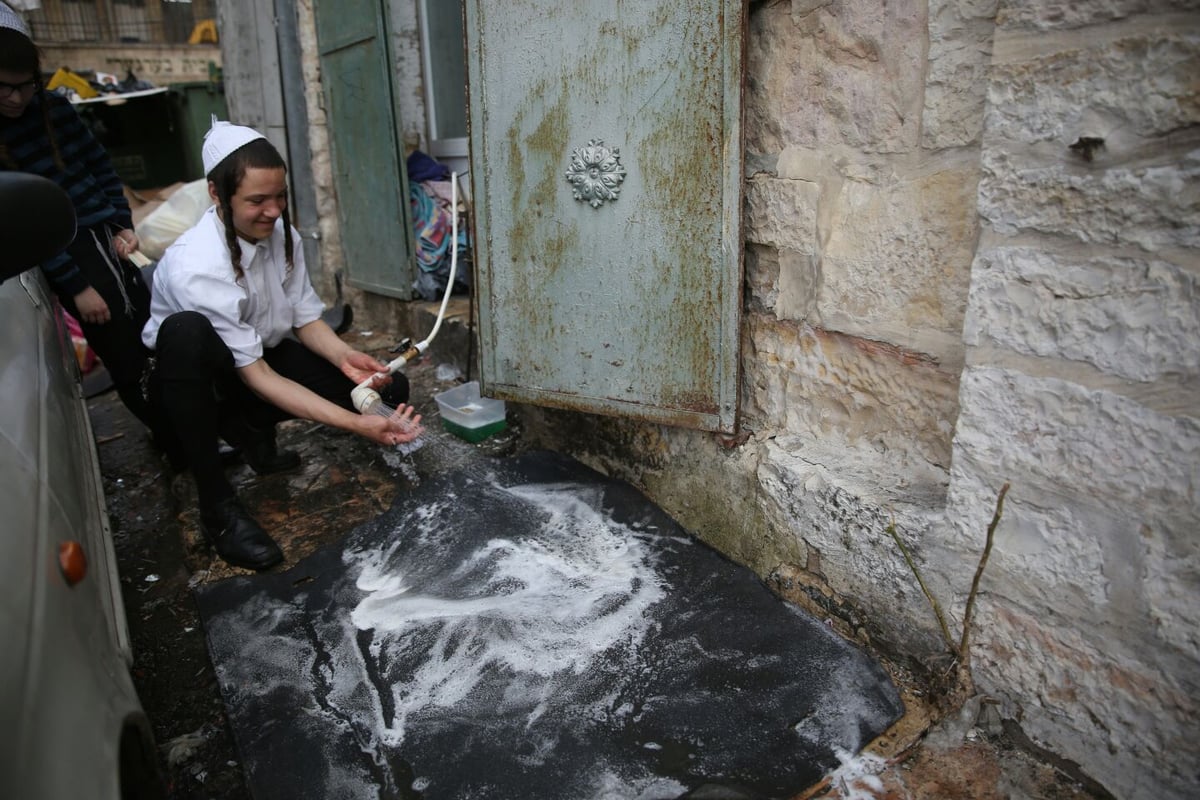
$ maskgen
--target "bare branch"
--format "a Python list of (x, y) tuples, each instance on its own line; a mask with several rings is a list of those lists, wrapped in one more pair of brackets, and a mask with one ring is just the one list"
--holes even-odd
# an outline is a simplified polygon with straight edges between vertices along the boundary
[(921, 589), (932, 606), (948, 648), (954, 653), (954, 640), (950, 633), (943, 613), (939, 603), (926, 586), (921, 574), (911, 556), (907, 548), (898, 534), (893, 521), (887, 526), (887, 530), (896, 543), (915, 577)]
[(1001, 519), (1005, 497), (1011, 485), (1007, 481), (1001, 488), (997, 499), (995, 511), (991, 522), (987, 530), (985, 546), (975, 573), (965, 608), (963, 620), (962, 636), (958, 651), (959, 660), (960, 664), (969, 664), (969, 642), (972, 619), (981, 579), (992, 549), (995, 531)]

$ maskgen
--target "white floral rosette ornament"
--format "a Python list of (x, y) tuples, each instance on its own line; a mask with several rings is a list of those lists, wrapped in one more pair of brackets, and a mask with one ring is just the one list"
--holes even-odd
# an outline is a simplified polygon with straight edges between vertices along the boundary
[(614, 201), (619, 197), (620, 185), (626, 176), (626, 170), (619, 162), (619, 149), (606, 147), (601, 139), (591, 139), (585, 147), (576, 149), (572, 155), (570, 166), (565, 175), (573, 187), (573, 195), (576, 200), (588, 202), (593, 208), (598, 208), (606, 201)]

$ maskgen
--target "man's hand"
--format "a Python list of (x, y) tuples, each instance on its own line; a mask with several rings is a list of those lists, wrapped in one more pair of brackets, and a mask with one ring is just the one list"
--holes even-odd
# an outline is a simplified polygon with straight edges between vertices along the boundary
[[(387, 368), (386, 364), (362, 352), (350, 349), (344, 356), (339, 365), (340, 370), (357, 385), (371, 376), (385, 372)], [(390, 377), (386, 379), (381, 378), (372, 384), (372, 388), (378, 389), (390, 383)]]
[(73, 298), (80, 317), (80, 321), (92, 324), (103, 324), (108, 322), (111, 318), (109, 307), (99, 293), (93, 287), (89, 287), (77, 294)]
[(131, 253), (137, 250), (140, 244), (138, 237), (133, 230), (124, 229), (118, 232), (113, 238), (113, 245), (115, 253), (120, 259), (127, 259)]
[(420, 425), (421, 415), (414, 415), (415, 408), (402, 403), (391, 416), (387, 417), (371, 414), (361, 415), (361, 429), (359, 433), (365, 437), (384, 445), (393, 446), (413, 441), (423, 433), (425, 429)]

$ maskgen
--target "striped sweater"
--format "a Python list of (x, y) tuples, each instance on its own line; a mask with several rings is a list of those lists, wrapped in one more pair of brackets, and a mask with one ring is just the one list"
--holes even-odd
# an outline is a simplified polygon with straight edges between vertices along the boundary
[[(18, 170), (47, 177), (63, 187), (72, 199), (77, 218), (78, 236), (107, 222), (123, 229), (132, 229), (131, 212), (120, 181), (106, 152), (93, 136), (68, 100), (56, 94), (39, 91), (18, 119), (0, 118), (0, 141)], [(73, 296), (89, 287), (88, 282), (67, 252), (40, 265), (58, 293)], [(48, 103), (54, 139), (66, 170), (59, 169), (55, 162), (52, 146), (44, 131), (41, 103)], [(12, 169), (12, 165), (0, 164), (0, 169)]]

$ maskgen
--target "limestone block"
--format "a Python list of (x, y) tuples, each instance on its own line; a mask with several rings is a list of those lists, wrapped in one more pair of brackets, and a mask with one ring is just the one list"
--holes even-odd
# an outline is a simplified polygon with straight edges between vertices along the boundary
[(1180, 765), (1173, 755), (1195, 738), (1200, 682), (1200, 611), (1192, 601), (1200, 587), (1200, 545), (1194, 534), (1200, 522), (1195, 496), (1200, 431), (1195, 420), (1159, 418), (1127, 400), (1069, 384), (990, 369), (969, 369), (962, 378), (962, 403), (946, 510), (949, 549), (968, 552), (983, 545), (982, 520), (990, 519), (999, 483), (1012, 481), (992, 556), (983, 580), (972, 652), (975, 677), (982, 691), (1009, 698), (1027, 733), (1047, 743), (1121, 797), (1184, 797), (1195, 793), (1183, 790), (1196, 777), (1196, 759)]
[(954, 353), (934, 353), (953, 361), (958, 352), (978, 228), (975, 206), (978, 173), (972, 165), (908, 177), (892, 176), (880, 184), (845, 180), (828, 213), (827, 237), (822, 253), (819, 313), (825, 327), (914, 347), (920, 335), (935, 331), (950, 335), (955, 342)]
[(841, 0), (830, 4), (808, 3), (788, 9), (787, 4), (757, 10), (752, 17), (749, 64), (748, 144), (757, 152), (771, 152), (789, 144), (811, 147), (834, 147), (842, 145), (868, 152), (910, 152), (917, 144), (925, 65), (926, 19), (925, 3), (912, 0), (881, 4), (872, 0)]
[(798, 252), (788, 249), (781, 249), (779, 255), (778, 297), (775, 310), (780, 319), (807, 321), (819, 324), (818, 299), (820, 290), (821, 276), (816, 257), (811, 254)]
[[(982, 517), (990, 500), (979, 485), (1014, 482), (1002, 530), (1003, 551), (1012, 557), (999, 559), (993, 592), (1027, 608), (1051, 610), (1067, 624), (1095, 633), (1111, 652), (1136, 660), (1147, 647), (1200, 662), (1200, 605), (1186, 601), (1200, 591), (1200, 545), (1194, 534), (1200, 526), (1200, 419), (1159, 415), (1126, 398), (1053, 379), (1037, 379), (1016, 372), (976, 367), (964, 372), (960, 394), (962, 407), (954, 443), (955, 459), (947, 511), (950, 521)], [(973, 536), (960, 525), (956, 538), (966, 541)]]
[[(737, 448), (723, 448), (715, 437), (699, 432), (682, 429), (663, 429), (663, 437), (669, 449), (669, 462), (665, 468), (645, 473), (642, 480), (647, 493), (685, 528), (725, 555), (763, 576), (781, 562), (794, 562), (802, 558), (802, 546), (788, 530), (766, 526), (754, 500), (757, 493), (759, 448), (754, 439)], [(639, 453), (632, 452), (627, 455), (632, 463), (641, 459)]]
[(1194, 0), (1091, 0), (1082, 3), (1077, 0), (1002, 0), (997, 21), (1006, 28), (1021, 28), (1043, 30), (1068, 29), (1125, 19), (1135, 15), (1195, 10)]
[[(989, 140), (1017, 143), (1055, 142), (1066, 156), (1066, 148), (1084, 135), (1105, 138), (1105, 155), (1114, 160), (1139, 154), (1146, 141), (1156, 139), (1200, 122), (1200, 106), (1194, 78), (1200, 71), (1200, 14), (1190, 28), (1135, 31), (1109, 39), (1097, 37), (1083, 46), (1074, 41), (1064, 43), (1058, 52), (994, 65), (989, 86), (986, 125)], [(1003, 47), (1003, 40), (998, 38), (996, 48)]]
[[(1147, 553), (1136, 510), (1124, 514), (1085, 503), (1074, 502), (1059, 489), (975, 461), (962, 451), (956, 453), (947, 503), (948, 526), (943, 547), (974, 561), (984, 549), (987, 526), (992, 518), (1001, 483), (1011, 483), (981, 587), (992, 598), (1044, 615), (1050, 624), (1076, 625), (1099, 641), (1112, 637), (1107, 646), (1113, 656), (1136, 660), (1146, 646), (1162, 647), (1163, 637), (1150, 634), (1149, 591), (1144, 572)], [(968, 576), (960, 576), (956, 586), (960, 605), (969, 590)], [(1130, 636), (1127, 632), (1141, 629), (1146, 634)]]
[(979, 142), (982, 128), (995, 23), (996, 0), (984, 0), (974, 4), (951, 0), (932, 0), (929, 4), (929, 48), (921, 134), (923, 147), (934, 149), (962, 146)]
[(911, 653), (942, 649), (935, 616), (888, 529), (893, 524), (937, 594), (947, 591), (936, 570), (925, 573), (929, 565), (923, 553), (938, 518), (945, 474), (934, 470), (907, 470), (888, 462), (897, 455), (803, 436), (779, 436), (765, 444), (758, 472), (761, 508), (769, 527), (790, 533), (805, 544), (810, 569), (819, 562), (820, 578), (860, 616), (847, 620), (853, 630), (863, 626), (890, 646)]
[(1137, 563), (1140, 568), (1138, 576), (1144, 589), (1149, 621), (1157, 639), (1200, 662), (1200, 612), (1195, 601), (1198, 585), (1197, 566), (1200, 562), (1200, 540), (1187, 532), (1195, 530), (1194, 514), (1192, 519), (1170, 521), (1154, 526), (1142, 525), (1139, 542), (1145, 550)]
[(1026, 230), (1059, 235), (1087, 243), (1136, 245), (1153, 252), (1163, 248), (1200, 248), (1200, 149), (1188, 153), (1176, 163), (1147, 166), (1128, 166), (1092, 171), (1082, 170), (1072, 163), (1042, 163), (1025, 154), (1012, 154), (1000, 148), (985, 149), (982, 161), (985, 170), (979, 188), (979, 212), (995, 230), (1006, 235)]
[(819, 189), (813, 181), (781, 179), (759, 174), (745, 183), (744, 235), (747, 242), (770, 245), (802, 253), (814, 253)]
[(744, 300), (746, 308), (751, 311), (762, 312), (769, 312), (774, 310), (779, 291), (780, 258), (778, 249), (769, 246), (749, 244), (746, 248), (744, 262), (745, 284), (745, 293)]
[[(1200, 705), (1197, 701), (1196, 664), (1179, 664), (1165, 670), (1155, 663), (1141, 663), (1113, 657), (1108, 643), (1121, 635), (1092, 640), (1064, 619), (996, 602), (986, 594), (981, 597), (973, 658), (975, 679), (981, 691), (1010, 699), (1020, 711), (1022, 728), (1037, 741), (1052, 742), (1056, 753), (1073, 761), (1116, 796), (1136, 800), (1200, 797), (1200, 751), (1195, 746)], [(1153, 660), (1153, 648), (1147, 648), (1144, 655)]]
[(1138, 381), (1154, 381), (1177, 375), (1200, 376), (1200, 275), (1159, 259), (1051, 252), (1038, 248), (1001, 246), (978, 254), (970, 296), (970, 306), (963, 337), (968, 345), (996, 344), (1026, 355), (1080, 361), (1118, 377)]
[[(957, 371), (945, 371), (927, 358), (884, 344), (753, 314), (746, 318), (748, 335), (744, 349), (744, 410), (760, 429), (831, 438), (857, 447), (872, 448), (945, 469), (949, 463), (949, 442), (957, 411)], [(903, 476), (887, 476), (900, 481)]]
[(750, 10), (746, 35), (746, 77), (743, 101), (745, 149), (749, 153), (776, 153), (784, 148), (781, 113), (783, 93), (789, 79), (796, 30), (785, 4), (758, 4)]
[(1061, 502), (1097, 507), (1116, 514), (1130, 515), (1133, 508), (1146, 520), (1158, 520), (1171, 509), (1187, 509), (1200, 526), (1200, 418), (1163, 416), (1125, 397), (1052, 378), (1035, 378), (1016, 371), (979, 367), (966, 369), (961, 376), (959, 418), (954, 440), (955, 458), (966, 457), (1001, 480), (1013, 477), (1058, 493)]

